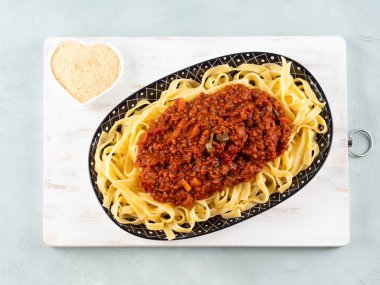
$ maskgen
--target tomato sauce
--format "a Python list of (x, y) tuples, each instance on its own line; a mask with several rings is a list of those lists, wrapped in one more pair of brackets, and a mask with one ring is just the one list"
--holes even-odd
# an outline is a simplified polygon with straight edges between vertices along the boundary
[(155, 200), (189, 207), (197, 200), (207, 198), (215, 192), (242, 182), (251, 180), (257, 172), (261, 170), (266, 163), (273, 160), (284, 152), (287, 148), (291, 131), (291, 119), (284, 115), (283, 111), (277, 100), (265, 92), (255, 89), (251, 89), (239, 84), (227, 86), (214, 94), (208, 95), (202, 93), (189, 103), (182, 99), (178, 99), (157, 119), (151, 122), (150, 126), (138, 142), (138, 155), (135, 165), (142, 168), (139, 178), (142, 186)]

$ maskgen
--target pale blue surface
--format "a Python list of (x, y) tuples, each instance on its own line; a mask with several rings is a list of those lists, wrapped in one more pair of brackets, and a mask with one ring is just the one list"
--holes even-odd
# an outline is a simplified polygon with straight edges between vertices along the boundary
[[(56, 1), (8, 1), (0, 0), (0, 161), (0, 284), (134, 284), (237, 284), (295, 284), (380, 284), (380, 171), (379, 160), (380, 90), (380, 1), (315, 1), (308, 5), (303, 1), (200, 1), (104, 1), (86, 1)], [(228, 249), (131, 249), (123, 248), (55, 249), (45, 246), (42, 241), (42, 47), (44, 38), (51, 36), (161, 36), (228, 35), (253, 36), (276, 35), (342, 35), (347, 39), (348, 65), (349, 128), (364, 127), (371, 130), (377, 143), (369, 158), (350, 159), (351, 230), (351, 243), (348, 247), (333, 249), (278, 249), (274, 248)]]

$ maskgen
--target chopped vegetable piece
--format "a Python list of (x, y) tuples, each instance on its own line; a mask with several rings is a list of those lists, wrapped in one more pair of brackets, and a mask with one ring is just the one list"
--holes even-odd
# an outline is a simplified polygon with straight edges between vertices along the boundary
[(228, 135), (223, 133), (222, 134), (218, 134), (216, 137), (216, 140), (223, 143), (227, 142), (229, 139)]
[(191, 190), (191, 186), (188, 184), (186, 180), (182, 179), (181, 182), (182, 186), (184, 187), (186, 191), (190, 191)]
[(212, 144), (213, 142), (214, 133), (212, 131), (209, 141), (205, 144), (206, 150), (209, 154), (210, 153), (212, 152), (213, 148)]

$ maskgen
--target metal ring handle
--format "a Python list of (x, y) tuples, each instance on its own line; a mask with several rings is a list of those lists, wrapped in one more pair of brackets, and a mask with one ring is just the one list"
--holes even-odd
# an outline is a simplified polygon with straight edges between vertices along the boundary
[[(356, 156), (357, 157), (363, 157), (369, 154), (373, 146), (373, 140), (372, 136), (367, 130), (359, 128), (359, 129), (352, 130), (349, 134), (348, 139), (348, 149), (352, 155)], [(369, 143), (369, 145), (367, 149), (364, 153), (355, 153), (355, 152), (351, 150), (351, 148), (353, 144), (353, 140), (352, 136), (356, 133), (360, 133), (365, 135)]]

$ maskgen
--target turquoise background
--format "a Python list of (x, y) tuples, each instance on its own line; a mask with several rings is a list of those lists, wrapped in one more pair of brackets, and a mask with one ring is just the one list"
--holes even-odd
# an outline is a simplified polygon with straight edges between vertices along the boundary
[[(380, 189), (379, 185), (380, 167), (379, 159), (380, 89), (380, 1), (273, 1), (75, 1), (22, 1), (0, 0), (0, 249), (0, 284), (229, 284), (380, 284)], [(348, 51), (348, 96), (349, 128), (364, 127), (374, 134), (375, 146), (370, 156), (360, 159), (350, 158), (351, 244), (342, 248), (236, 248), (184, 249), (134, 248), (81, 248), (61, 249), (50, 248), (42, 243), (42, 41), (49, 36), (203, 36), (207, 35), (221, 36), (318, 35), (341, 35), (346, 38)]]

